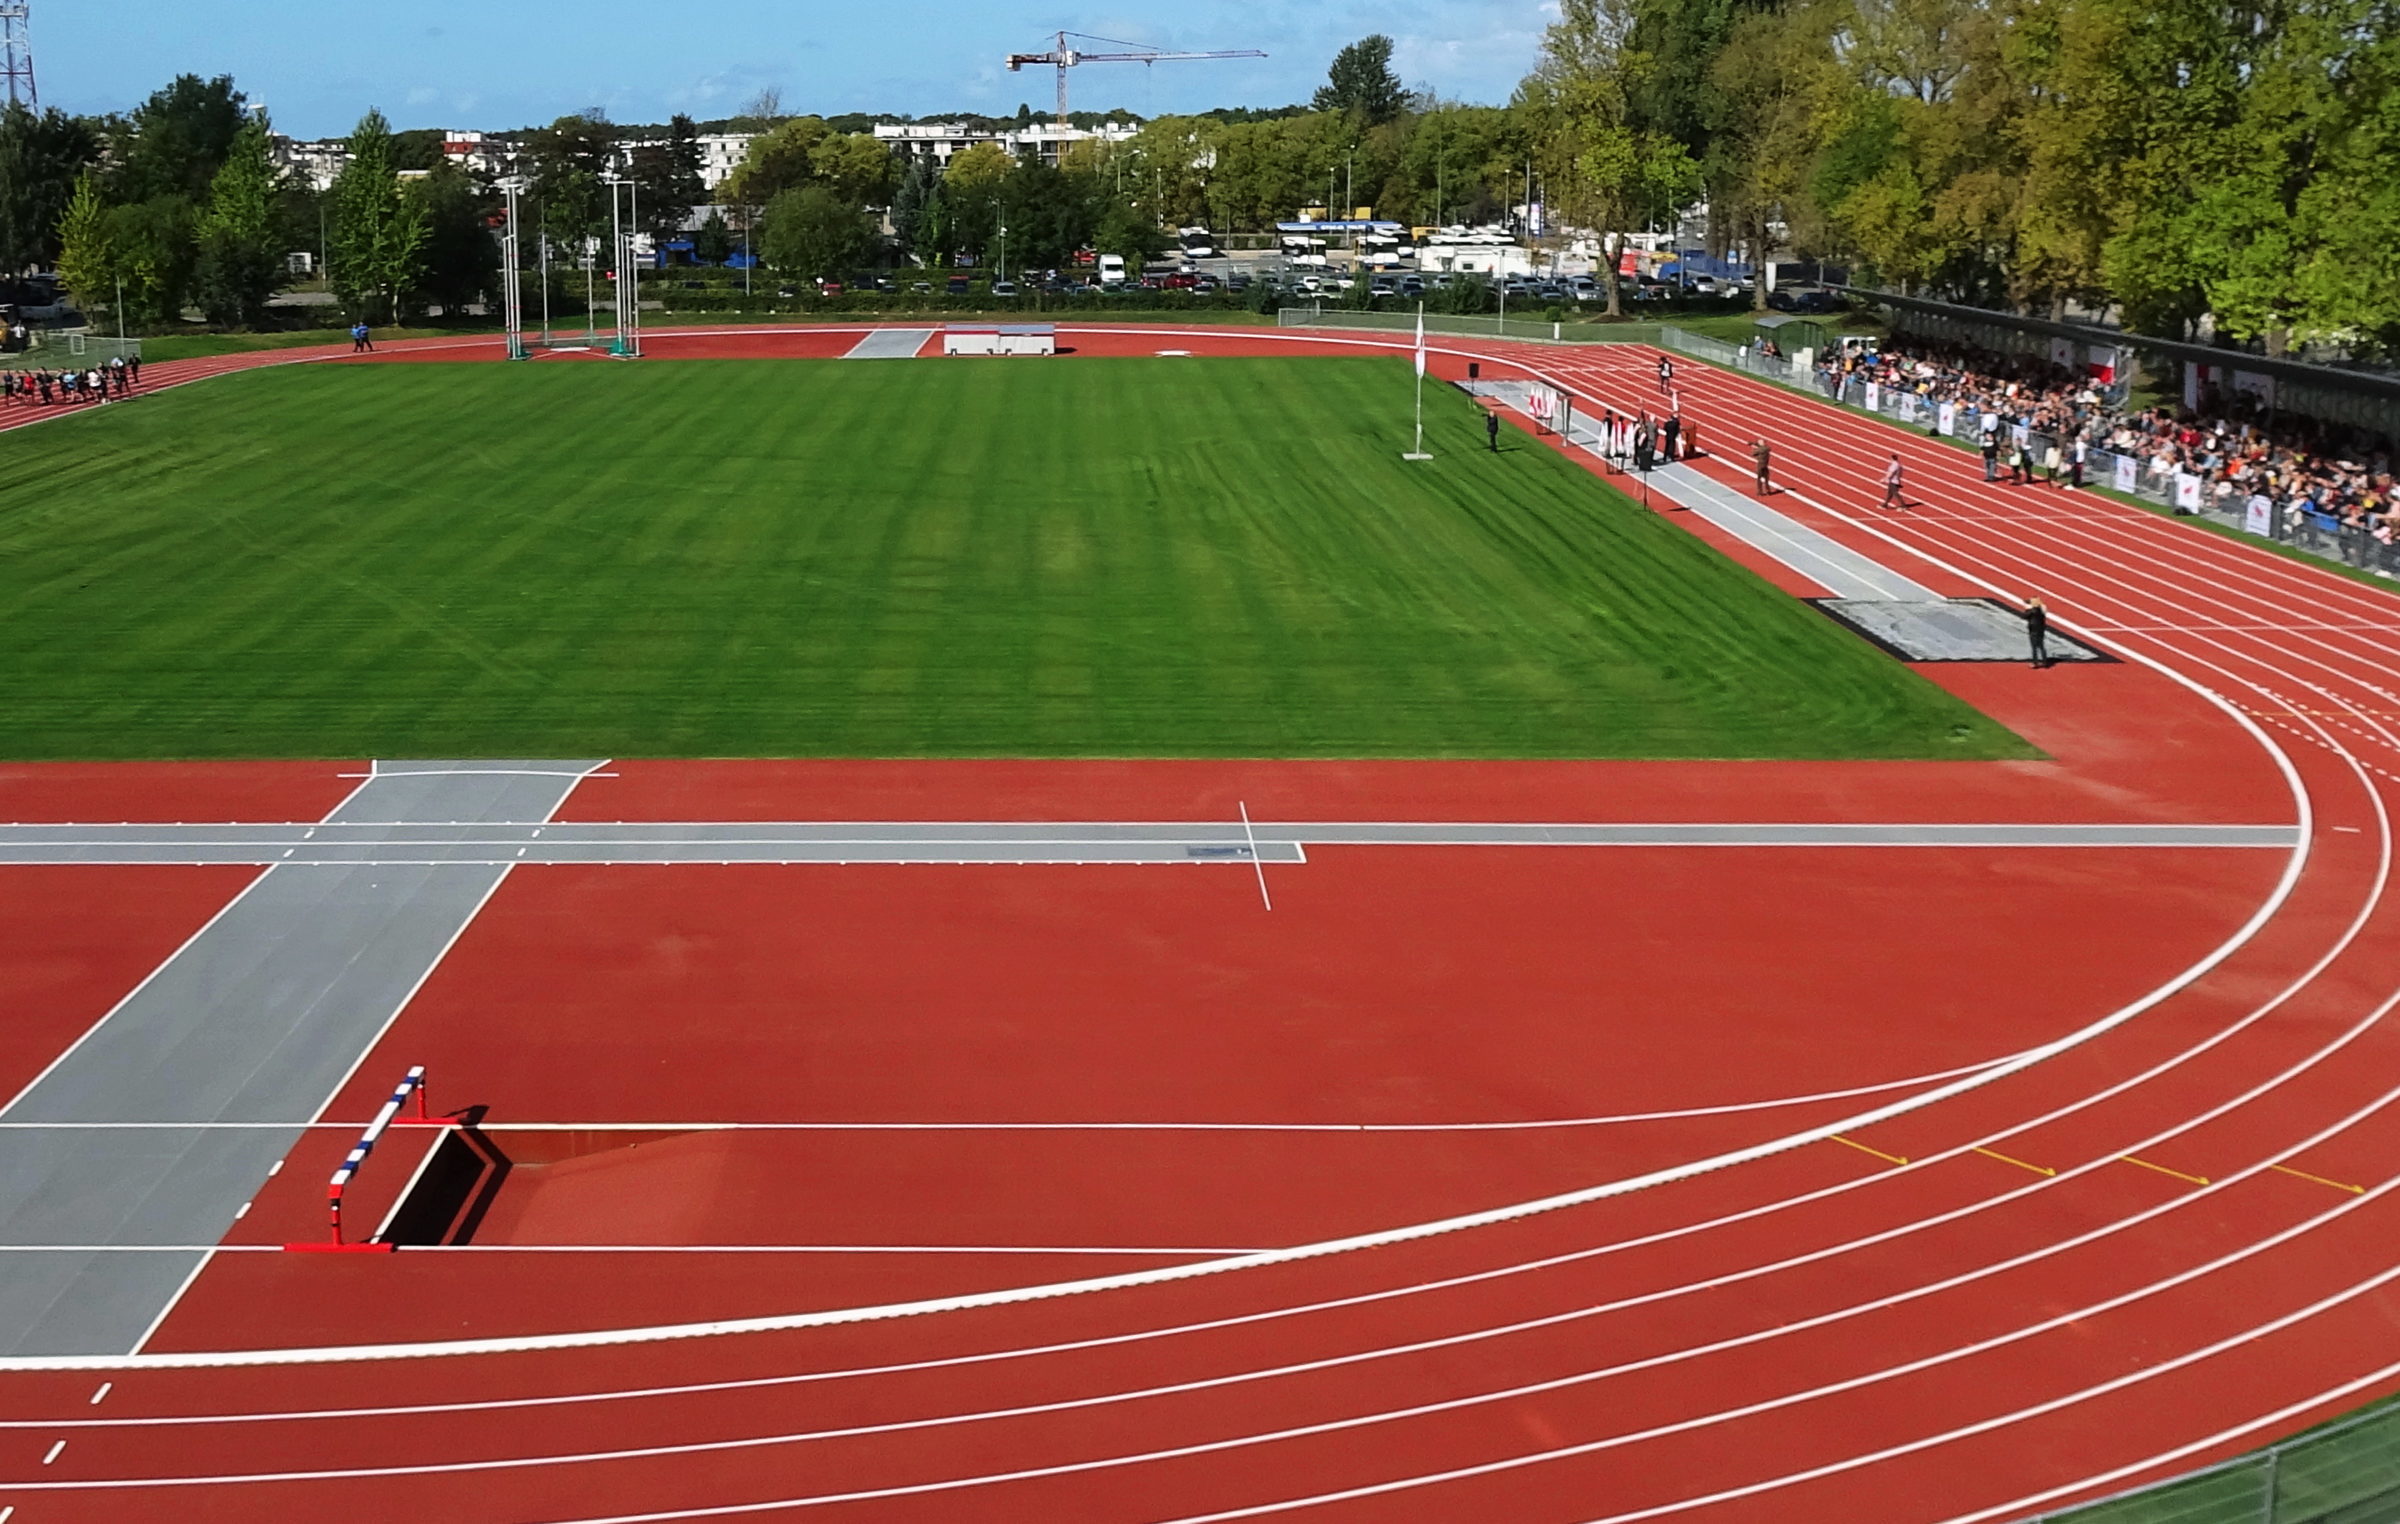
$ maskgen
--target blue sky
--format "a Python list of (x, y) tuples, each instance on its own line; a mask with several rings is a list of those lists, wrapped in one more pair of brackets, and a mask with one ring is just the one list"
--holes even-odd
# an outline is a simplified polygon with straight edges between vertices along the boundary
[(1394, 35), (1402, 80), (1468, 101), (1503, 101), (1533, 60), (1547, 0), (1334, 0), (1269, 6), (1190, 0), (1163, 13), (1119, 4), (1020, 9), (937, 0), (704, 0), (685, 7), (645, 0), (492, 0), (462, 7), (257, 0), (210, 6), (187, 0), (115, 0), (111, 5), (32, 0), (32, 28), (44, 104), (91, 112), (126, 108), (179, 72), (228, 73), (288, 131), (303, 137), (342, 134), (372, 104), (403, 127), (515, 127), (596, 105), (621, 122), (660, 120), (680, 109), (703, 118), (730, 113), (765, 85), (779, 86), (789, 110), (1012, 111), (1021, 100), (1046, 111), (1055, 89), (1051, 70), (1009, 74), (998, 62), (1009, 51), (1038, 51), (1058, 28), (1180, 49), (1262, 48), (1270, 59), (1166, 65), (1091, 65), (1073, 76), (1077, 108), (1124, 107), (1145, 115), (1226, 105), (1273, 106), (1306, 100), (1340, 46), (1376, 30)]

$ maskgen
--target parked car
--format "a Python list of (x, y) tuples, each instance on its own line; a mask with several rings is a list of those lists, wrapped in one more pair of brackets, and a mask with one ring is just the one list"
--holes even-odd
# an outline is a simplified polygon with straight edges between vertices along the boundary
[(1165, 289), (1176, 290), (1196, 290), (1199, 277), (1187, 271), (1180, 270), (1165, 277), (1163, 284)]
[(999, 280), (992, 283), (989, 294), (996, 298), (1014, 298), (1020, 293), (1015, 281)]
[(1399, 287), (1396, 278), (1379, 274), (1370, 280), (1368, 286), (1369, 295), (1374, 297), (1397, 296)]
[(968, 277), (961, 275), (951, 275), (946, 282), (946, 294), (953, 296), (963, 296), (970, 293), (971, 283)]
[(932, 295), (932, 284), (927, 281), (917, 281), (912, 284), (911, 289), (912, 294), (923, 295)]

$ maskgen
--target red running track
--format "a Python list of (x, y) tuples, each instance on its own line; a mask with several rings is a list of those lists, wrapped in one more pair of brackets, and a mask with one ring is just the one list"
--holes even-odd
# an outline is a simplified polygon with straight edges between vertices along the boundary
[[(2031, 1064), (1975, 1077), (1938, 1101), (1737, 1164), (1458, 1231), (1105, 1291), (708, 1337), (384, 1362), (12, 1373), (0, 1391), (0, 1494), (24, 1520), (449, 1515), (475, 1522), (727, 1517), (922, 1520), (1719, 1520), (2003, 1518), (2199, 1463), (2389, 1389), (2400, 1081), (2389, 1011), (2400, 995), (2400, 941), (2390, 934), (2388, 788), (2400, 766), (2400, 671), (2361, 639), (2395, 622), (2379, 592), (2090, 497), (1985, 487), (1971, 457), (1754, 383), (1685, 366), (1684, 410), (1712, 443), (1760, 433), (1774, 440), (1793, 511), (1864, 548), (1929, 558), (1960, 590), (2042, 591), (2061, 621), (2216, 696), (2235, 736), (2287, 777), (2309, 841), (2255, 922), (2197, 977)], [(1542, 370), (1598, 403), (1641, 401), (1642, 366), (1494, 345), (1474, 357)], [(1889, 448), (1907, 455), (1922, 508), (1891, 520), (1861, 512)], [(2130, 794), (2220, 787), (2206, 748), (2161, 756)], [(2039, 999), (2052, 955), (2036, 944), (2020, 967), (1978, 971), (1996, 1001)], [(2095, 934), (2062, 918), (2059, 943)]]

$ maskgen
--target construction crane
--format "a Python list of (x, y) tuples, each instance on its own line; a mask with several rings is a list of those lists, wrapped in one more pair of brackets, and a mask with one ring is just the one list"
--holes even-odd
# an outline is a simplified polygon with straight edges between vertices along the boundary
[[(1257, 50), (1199, 51), (1162, 51), (1129, 42), (1061, 31), (1055, 35), (1055, 46), (1051, 51), (1010, 55), (1005, 62), (1012, 73), (1031, 65), (1055, 65), (1057, 72), (1057, 124), (1062, 130), (1069, 126), (1069, 69), (1083, 64), (1106, 62), (1140, 62), (1146, 65), (1164, 61), (1187, 61), (1264, 58), (1270, 55)], [(1071, 46), (1071, 42), (1099, 43), (1131, 51), (1094, 53)]]

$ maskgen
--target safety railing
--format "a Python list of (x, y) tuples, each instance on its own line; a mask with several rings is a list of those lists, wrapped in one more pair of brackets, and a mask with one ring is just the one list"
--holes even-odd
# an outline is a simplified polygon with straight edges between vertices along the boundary
[[(1426, 333), (1456, 337), (1501, 338), (1553, 343), (1658, 343), (1661, 331), (1659, 324), (1638, 322), (1606, 323), (1531, 321), (1493, 316), (1426, 313), (1424, 320)], [(1291, 328), (1368, 330), (1386, 332), (1415, 332), (1419, 316), (1414, 312), (1362, 312), (1312, 307), (1279, 309), (1277, 316), (1278, 327)]]
[[(2161, 506), (2181, 515), (2204, 519), (2376, 575), (2400, 578), (2400, 546), (2386, 532), (2348, 523), (2301, 500), (2277, 501), (2263, 495), (2234, 493), (2165, 461), (2086, 445), (2081, 482)], [(1662, 331), (1659, 343), (1672, 350), (1808, 391), (1831, 402), (1973, 446), (1981, 444), (1984, 414), (1975, 406), (1938, 402), (1916, 393), (1822, 370), (1797, 373), (1789, 362), (1670, 326)], [(1996, 479), (2074, 483), (2073, 442), (2000, 418), (1997, 423), (1997, 459), (1990, 465)]]
[(2024, 1524), (2377, 1524), (2400, 1516), (2400, 1408), (2386, 1404), (2353, 1414), (2265, 1448), (2171, 1480), (2020, 1522)]

